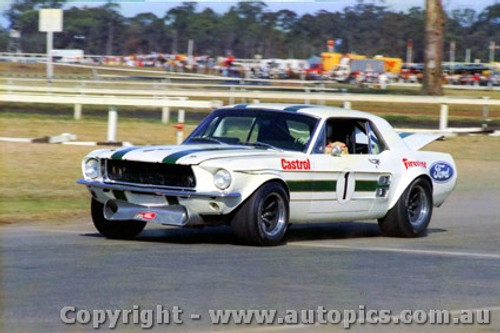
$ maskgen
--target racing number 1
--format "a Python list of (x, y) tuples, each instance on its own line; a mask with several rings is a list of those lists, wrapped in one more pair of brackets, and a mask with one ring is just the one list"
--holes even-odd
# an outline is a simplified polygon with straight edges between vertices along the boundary
[(345, 171), (339, 175), (337, 182), (336, 190), (337, 194), (337, 201), (341, 204), (348, 203), (346, 202), (350, 201), (354, 193), (355, 185), (355, 179), (354, 172), (350, 171)]

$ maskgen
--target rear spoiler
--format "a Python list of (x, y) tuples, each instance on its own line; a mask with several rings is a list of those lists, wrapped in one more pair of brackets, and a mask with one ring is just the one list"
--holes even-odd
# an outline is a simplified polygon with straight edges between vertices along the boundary
[(400, 135), (400, 136), (407, 145), (413, 150), (418, 150), (433, 142), (434, 141), (444, 138), (444, 136), (439, 134), (426, 134), (402, 132), (398, 134)]

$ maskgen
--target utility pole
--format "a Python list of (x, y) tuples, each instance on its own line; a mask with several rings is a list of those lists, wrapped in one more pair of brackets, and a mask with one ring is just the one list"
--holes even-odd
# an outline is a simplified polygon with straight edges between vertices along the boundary
[(424, 41), (424, 71), (422, 88), (421, 93), (425, 95), (433, 95), (438, 96), (443, 95), (443, 92), (441, 84), (442, 72), (443, 50), (443, 40), (445, 16), (441, 0), (426, 0), (425, 40)]
[(449, 58), (450, 64), (450, 74), (453, 74), (454, 72), (455, 59), (456, 43), (455, 41), (451, 41), (450, 44), (450, 60)]
[(20, 41), (21, 37), (21, 33), (20, 29), (16, 26), (13, 26), (10, 31), (9, 34), (9, 38), (8, 43), (7, 52), (14, 53), (21, 53)]
[(495, 60), (495, 50), (499, 48), (494, 41), (491, 41), (489, 45), (489, 61), (490, 67), (492, 67)]
[(470, 63), (471, 61), (471, 49), (469, 48), (468, 47), (465, 51), (465, 58), (464, 62), (466, 63)]
[(107, 55), (111, 55), (113, 54), (113, 50), (114, 32), (114, 27), (112, 23), (113, 22), (108, 22), (107, 27), (107, 34), (106, 49), (106, 53)]

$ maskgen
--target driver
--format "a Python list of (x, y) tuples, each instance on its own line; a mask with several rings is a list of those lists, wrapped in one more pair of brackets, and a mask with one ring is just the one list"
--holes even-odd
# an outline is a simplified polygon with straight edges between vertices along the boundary
[(339, 141), (335, 141), (333, 142), (329, 142), (325, 147), (325, 151), (324, 149), (325, 154), (327, 154), (331, 155), (332, 153), (333, 148), (336, 146), (340, 147), (342, 151), (341, 154), (343, 155), (347, 155), (349, 154), (347, 145), (344, 143)]

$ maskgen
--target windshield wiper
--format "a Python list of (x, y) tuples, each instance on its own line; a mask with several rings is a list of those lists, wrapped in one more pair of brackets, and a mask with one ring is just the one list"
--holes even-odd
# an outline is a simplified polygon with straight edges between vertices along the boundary
[(222, 141), (212, 137), (200, 136), (196, 136), (189, 139), (190, 142), (192, 140), (203, 141), (215, 143), (222, 144), (227, 144), (223, 142)]
[(242, 144), (251, 146), (256, 147), (266, 148), (278, 151), (283, 151), (283, 150), (274, 146), (270, 144), (258, 141), (254, 141), (256, 142), (246, 142)]

